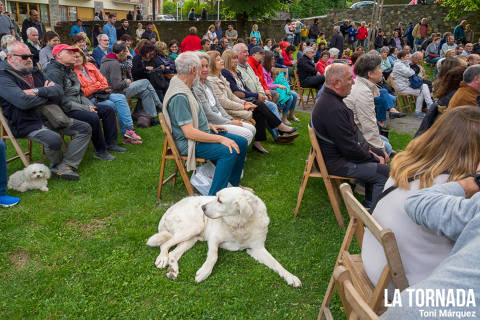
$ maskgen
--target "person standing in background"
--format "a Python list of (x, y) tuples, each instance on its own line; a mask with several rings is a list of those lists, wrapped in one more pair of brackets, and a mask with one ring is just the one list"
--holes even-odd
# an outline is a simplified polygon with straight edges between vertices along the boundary
[(40, 16), (38, 11), (36, 10), (30, 10), (29, 17), (30, 18), (25, 19), (22, 24), (22, 36), (23, 42), (26, 42), (28, 38), (26, 33), (27, 29), (31, 27), (35, 27), (38, 31), (39, 39), (43, 39), (43, 37), (45, 34), (46, 30), (44, 25), (40, 20)]
[(117, 40), (117, 32), (115, 27), (116, 19), (116, 15), (111, 13), (108, 16), (108, 23), (103, 27), (102, 32), (108, 36), (109, 42), (109, 49), (110, 51), (113, 45)]

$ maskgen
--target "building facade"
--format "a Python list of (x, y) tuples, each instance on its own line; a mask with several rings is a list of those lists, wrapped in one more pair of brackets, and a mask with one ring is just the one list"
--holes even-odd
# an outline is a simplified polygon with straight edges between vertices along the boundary
[(10, 14), (12, 19), (16, 21), (19, 25), (27, 18), (30, 10), (37, 10), (40, 14), (41, 21), (47, 26), (54, 26), (57, 22), (68, 21), (74, 21), (81, 19), (86, 21), (93, 20), (95, 12), (99, 12), (103, 9), (104, 15), (104, 20), (109, 13), (115, 13), (118, 19), (126, 18), (128, 11), (134, 11), (136, 7), (144, 8), (147, 0), (105, 0), (101, 1), (85, 0), (39, 0), (17, 1), (3, 1), (7, 2), (5, 6)]

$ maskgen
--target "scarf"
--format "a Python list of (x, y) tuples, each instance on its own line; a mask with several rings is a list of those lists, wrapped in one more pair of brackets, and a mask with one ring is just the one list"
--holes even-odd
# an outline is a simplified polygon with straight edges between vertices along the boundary
[[(165, 118), (168, 127), (172, 132), (170, 118), (168, 112), (168, 103), (175, 95), (180, 94), (185, 94), (188, 99), (192, 116), (193, 123), (193, 127), (198, 130), (198, 115), (199, 105), (191, 89), (187, 87), (185, 83), (176, 76), (175, 76), (170, 80), (170, 84), (164, 98), (163, 104), (163, 108), (162, 112)], [(188, 139), (188, 151), (186, 167), (187, 165), (187, 171), (191, 171), (196, 169), (195, 153), (195, 149), (196, 141)]]

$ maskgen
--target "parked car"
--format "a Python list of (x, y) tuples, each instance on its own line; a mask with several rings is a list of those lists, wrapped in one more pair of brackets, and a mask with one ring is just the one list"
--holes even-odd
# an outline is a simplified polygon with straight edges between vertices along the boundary
[(169, 14), (165, 14), (167, 15), (157, 15), (157, 16), (156, 20), (159, 21), (174, 21), (176, 20), (174, 16)]
[(360, 1), (355, 3), (350, 6), (351, 9), (355, 9), (362, 8), (375, 5), (375, 1)]

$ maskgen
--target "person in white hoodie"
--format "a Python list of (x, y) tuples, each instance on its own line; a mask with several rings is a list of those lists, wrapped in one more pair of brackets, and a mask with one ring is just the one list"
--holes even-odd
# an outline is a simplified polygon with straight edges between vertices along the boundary
[(410, 77), (414, 75), (415, 71), (410, 68), (410, 54), (407, 50), (403, 50), (398, 53), (397, 57), (398, 59), (394, 65), (392, 74), (394, 82), (396, 92), (402, 94), (409, 94), (413, 95), (417, 97), (416, 102), (415, 116), (419, 117), (423, 117), (426, 115), (422, 112), (423, 102), (425, 101), (428, 109), (433, 102), (431, 96), (428, 86), (424, 83), (419, 89), (415, 89), (410, 86)]

